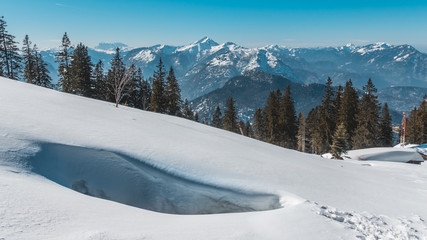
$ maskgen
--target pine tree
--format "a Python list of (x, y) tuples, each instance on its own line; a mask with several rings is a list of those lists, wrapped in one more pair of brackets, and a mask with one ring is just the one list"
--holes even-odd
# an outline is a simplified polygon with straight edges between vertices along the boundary
[(358, 112), (359, 104), (358, 96), (355, 88), (353, 88), (351, 79), (346, 82), (345, 88), (342, 97), (340, 107), (338, 113), (338, 118), (337, 125), (343, 123), (345, 127), (349, 137), (348, 142), (350, 150), (353, 144), (351, 139), (354, 135), (354, 132), (357, 126), (357, 121), (356, 116)]
[(219, 128), (223, 128), (222, 118), (222, 114), (219, 106), (217, 106), (217, 107), (214, 114), (213, 113), (212, 122), (212, 126)]
[(342, 159), (341, 155), (347, 151), (348, 149), (348, 144), (347, 139), (349, 138), (345, 127), (343, 123), (341, 123), (336, 129), (336, 130), (333, 136), (333, 143), (331, 147), (331, 152), (334, 158), (338, 159)]
[(190, 107), (187, 99), (185, 99), (182, 111), (183, 115), (183, 117), (190, 120), (194, 120), (194, 114), (191, 108)]
[(195, 112), (194, 116), (194, 120), (195, 122), (199, 122), (199, 117), (198, 112)]
[(141, 98), (141, 94), (140, 87), (143, 80), (142, 71), (139, 67), (135, 72), (130, 78), (129, 82), (127, 84), (123, 98), (123, 100), (127, 106), (129, 106), (135, 108), (141, 108), (141, 102), (142, 102)]
[(155, 67), (157, 67), (157, 69), (154, 73), (152, 79), (152, 90), (150, 106), (150, 110), (154, 112), (164, 113), (167, 109), (167, 102), (165, 88), (165, 80), (166, 72), (165, 72), (163, 63), (161, 58), (160, 57), (159, 64)]
[(423, 100), (419, 106), (419, 108), (414, 107), (414, 108), (410, 113), (407, 119), (406, 126), (406, 139), (409, 143), (416, 144), (422, 144), (427, 142), (427, 102), (426, 97), (425, 95)]
[(309, 144), (306, 146), (307, 150), (305, 151), (309, 152), (314, 153), (319, 153), (319, 148), (320, 144), (318, 141), (317, 143), (318, 139), (316, 136), (318, 128), (319, 120), (319, 106), (314, 107), (316, 108), (311, 109), (306, 119), (306, 138)]
[(281, 94), (279, 90), (275, 91), (271, 91), (268, 98), (267, 97), (267, 102), (265, 107), (263, 117), (264, 115), (266, 130), (266, 138), (267, 142), (275, 144), (279, 144), (281, 135), (279, 122), (280, 100)]
[(333, 100), (332, 103), (333, 109), (332, 113), (333, 129), (334, 129), (340, 124), (339, 121), (339, 113), (341, 105), (343, 92), (342, 85), (338, 86), (338, 87)]
[(43, 59), (41, 54), (38, 52), (37, 47), (38, 46), (34, 45), (33, 53), (32, 53), (34, 57), (34, 73), (35, 75), (32, 83), (36, 85), (48, 88), (53, 88), (53, 86), (51, 82), (52, 80), (50, 76), (49, 75), (49, 71), (47, 68), (47, 63), (45, 63)]
[(297, 150), (302, 152), (306, 152), (307, 140), (307, 135), (306, 120), (303, 113), (302, 112), (299, 114), (298, 123), (298, 132), (297, 137), (298, 141), (297, 146)]
[(72, 93), (71, 81), (70, 76), (70, 65), (72, 52), (73, 48), (69, 39), (66, 32), (65, 32), (63, 37), (62, 40), (61, 51), (58, 52), (56, 56), (56, 60), (59, 64), (58, 69), (58, 73), (59, 79), (58, 84), (60, 88), (64, 92), (68, 93)]
[(297, 135), (298, 129), (295, 109), (293, 100), (291, 96), (290, 86), (288, 85), (285, 90), (283, 97), (280, 103), (280, 111), (279, 115), (280, 133), (281, 134), (280, 141), (281, 141), (280, 145), (286, 148), (293, 149), (297, 149)]
[(35, 71), (36, 66), (34, 52), (31, 45), (32, 44), (30, 40), (29, 39), (28, 35), (26, 35), (23, 41), (22, 56), (24, 67), (24, 73), (23, 77), (26, 82), (29, 83), (34, 83), (34, 80), (36, 76)]
[(388, 105), (386, 102), (383, 107), (381, 112), (381, 116), (379, 122), (379, 132), (378, 145), (380, 146), (387, 147), (391, 147), (393, 143), (393, 139), (392, 124), (392, 120), (391, 116), (389, 112)]
[(180, 115), (180, 105), (182, 104), (181, 95), (181, 91), (178, 82), (176, 78), (172, 67), (171, 66), (168, 75), (166, 79), (166, 89), (167, 109), (167, 113), (170, 115)]
[(246, 121), (246, 124), (244, 126), (244, 135), (252, 138), (253, 136), (253, 131), (251, 123), (248, 121)]
[(378, 138), (379, 111), (380, 107), (377, 98), (378, 98), (375, 94), (377, 91), (371, 79), (369, 79), (366, 85), (363, 87), (364, 93), (359, 106), (359, 110), (357, 118), (358, 125), (355, 131), (353, 138), (353, 149), (368, 148), (377, 146), (378, 142), (377, 138)]
[(70, 87), (69, 89), (70, 93), (81, 95), (87, 97), (92, 97), (93, 93), (92, 89), (94, 85), (92, 79), (92, 69), (93, 65), (91, 61), (91, 57), (89, 56), (87, 47), (81, 43), (79, 43), (72, 54), (69, 69)]
[(318, 153), (324, 153), (329, 151), (332, 143), (332, 137), (334, 130), (334, 110), (333, 101), (334, 93), (332, 87), (332, 81), (330, 77), (328, 77), (327, 82), (325, 88), (325, 94), (323, 97), (322, 104), (319, 110), (319, 121), (316, 132), (315, 132), (313, 137), (318, 145), (317, 148)]
[(2, 76), (9, 77), (7, 78), (18, 80), (21, 68), (21, 57), (19, 54), (19, 50), (17, 46), (17, 42), (14, 41), (15, 37), (7, 32), (6, 28), (7, 26), (6, 22), (3, 16), (0, 19), (0, 59), (2, 71), (1, 72)]
[(257, 108), (254, 114), (253, 119), (253, 128), (256, 139), (264, 141), (266, 140), (266, 127), (265, 120), (263, 115), (263, 111), (261, 108)]
[[(152, 93), (151, 87), (148, 81), (144, 79), (139, 83), (141, 84), (139, 88), (141, 92), (141, 109), (144, 110), (149, 110), (150, 103), (151, 99), (151, 91)], [(142, 72), (141, 73), (142, 75)]]
[(403, 125), (399, 137), (401, 137), (402, 132), (405, 131), (405, 140), (410, 143), (415, 143), (417, 138), (419, 138), (419, 134), (416, 128), (416, 126), (418, 111), (417, 107), (414, 107), (407, 116), (406, 119), (406, 128), (407, 129), (403, 130)]
[(232, 97), (229, 97), (226, 102), (223, 121), (223, 127), (224, 129), (232, 132), (239, 133), (239, 129), (236, 122), (237, 118), (237, 114), (234, 104), (235, 106), (235, 102)]
[(92, 76), (94, 88), (93, 97), (96, 99), (103, 100), (107, 100), (108, 98), (108, 89), (106, 81), (106, 77), (104, 73), (104, 68), (102, 60), (99, 60), (96, 64), (92, 73)]

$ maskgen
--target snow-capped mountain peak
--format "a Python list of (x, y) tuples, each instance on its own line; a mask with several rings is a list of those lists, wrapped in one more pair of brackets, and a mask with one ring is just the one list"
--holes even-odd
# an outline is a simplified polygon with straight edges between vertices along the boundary
[(392, 45), (387, 43), (381, 42), (377, 42), (379, 43), (370, 44), (356, 49), (354, 50), (362, 55), (364, 55), (368, 53), (379, 51), (391, 48), (394, 46)]

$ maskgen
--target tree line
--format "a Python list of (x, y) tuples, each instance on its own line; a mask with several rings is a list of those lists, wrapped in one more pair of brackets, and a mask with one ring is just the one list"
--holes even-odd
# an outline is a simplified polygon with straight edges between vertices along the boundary
[[(310, 153), (320, 154), (331, 152), (335, 158), (341, 158), (341, 154), (347, 150), (385, 146), (392, 146), (393, 140), (391, 116), (386, 102), (382, 107), (376, 95), (377, 90), (370, 78), (363, 88), (363, 94), (359, 96), (351, 81), (347, 81), (344, 88), (340, 86), (334, 90), (331, 78), (328, 78), (325, 87), (325, 92), (321, 104), (310, 110), (307, 116), (302, 112), (297, 116), (291, 92), (290, 86), (285, 87), (283, 94), (279, 89), (270, 92), (264, 107), (256, 109), (251, 122), (238, 122), (234, 105), (234, 101), (231, 97), (227, 101), (224, 117), (221, 118), (221, 111), (218, 105), (212, 119), (212, 125), (216, 127), (239, 133), (239, 127), (246, 136), (287, 148)], [(418, 109), (414, 109), (409, 118), (408, 127), (413, 122), (417, 122), (415, 129), (425, 125), (425, 113), (421, 113), (421, 108), (426, 109), (425, 104)], [(409, 134), (421, 131), (414, 131)]]
[(411, 111), (407, 119), (406, 126), (406, 140), (411, 143), (418, 144), (420, 144), (427, 143), (427, 95), (424, 95), (423, 99), (418, 108), (414, 107)]
[(286, 89), (282, 98), (279, 90), (271, 92), (264, 109), (257, 109), (254, 115), (254, 131), (258, 139), (289, 148), (311, 153), (320, 154), (331, 152), (336, 158), (340, 158), (341, 154), (347, 150), (383, 146), (392, 146), (393, 140), (391, 118), (387, 103), (381, 107), (375, 94), (377, 90), (370, 78), (364, 87), (362, 96), (358, 96), (357, 91), (353, 86), (351, 80), (347, 81), (344, 90), (340, 85), (335, 91), (332, 85), (332, 80), (328, 77), (325, 87), (325, 92), (321, 104), (311, 109), (306, 117), (303, 112), (296, 118), (294, 103), (291, 96), (289, 85)]

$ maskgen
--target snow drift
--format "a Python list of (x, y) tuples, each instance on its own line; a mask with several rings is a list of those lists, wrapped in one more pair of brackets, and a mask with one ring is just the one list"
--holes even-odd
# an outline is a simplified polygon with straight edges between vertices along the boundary
[(192, 181), (155, 168), (142, 161), (121, 154), (105, 151), (59, 144), (45, 143), (40, 145), (40, 151), (35, 155), (29, 158), (27, 163), (35, 173), (42, 175), (55, 182), (84, 194), (115, 201), (149, 210), (167, 213), (184, 214), (196, 214), (238, 212), (262, 210), (268, 210), (280, 207), (279, 197), (271, 194), (246, 192), (236, 189), (228, 189)]
[(388, 148), (384, 147), (382, 148), (374, 148), (354, 150), (348, 151), (347, 155), (352, 159), (359, 160), (381, 161), (400, 162), (422, 162), (424, 161), (422, 157), (415, 149), (407, 148), (394, 148), (390, 147)]

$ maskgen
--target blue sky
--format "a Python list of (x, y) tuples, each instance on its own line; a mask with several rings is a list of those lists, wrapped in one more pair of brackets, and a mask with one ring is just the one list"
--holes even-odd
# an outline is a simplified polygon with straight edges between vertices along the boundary
[(330, 0), (282, 1), (269, 0), (255, 1), (197, 0), (178, 1), (108, 0), (0, 0), (0, 15), (4, 15), (7, 22), (9, 32), (15, 35), (20, 43), (27, 33), (32, 41), (42, 48), (59, 46), (59, 41), (66, 30), (73, 43), (82, 42), (89, 46), (94, 46), (101, 42), (122, 42), (134, 47), (147, 46), (158, 44), (182, 45), (190, 43), (207, 36), (220, 43), (230, 41), (248, 47), (256, 47), (271, 44), (276, 44), (294, 47), (321, 46), (335, 46), (351, 43), (362, 45), (374, 42), (387, 42), (393, 44), (410, 44), (427, 53), (427, 0), (387, 1), (340, 1)]

